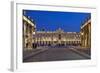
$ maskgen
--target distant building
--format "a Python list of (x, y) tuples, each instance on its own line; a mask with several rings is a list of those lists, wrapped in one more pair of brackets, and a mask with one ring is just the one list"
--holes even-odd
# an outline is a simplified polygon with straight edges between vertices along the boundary
[(23, 46), (24, 50), (31, 50), (32, 48), (32, 42), (33, 36), (32, 36), (35, 32), (35, 27), (36, 29), (35, 25), (32, 20), (31, 20), (27, 17), (23, 15), (22, 20), (23, 18)]
[(66, 45), (64, 46), (69, 45), (80, 45), (81, 42), (80, 33), (74, 32), (65, 32), (59, 28), (58, 30), (52, 32), (50, 31), (37, 31), (35, 35), (32, 36), (34, 36), (33, 43), (37, 43), (38, 46), (43, 46), (50, 45), (54, 46), (52, 45), (60, 45), (58, 46), (62, 45)]
[(87, 48), (91, 48), (91, 19), (88, 19), (81, 27), (81, 46)]

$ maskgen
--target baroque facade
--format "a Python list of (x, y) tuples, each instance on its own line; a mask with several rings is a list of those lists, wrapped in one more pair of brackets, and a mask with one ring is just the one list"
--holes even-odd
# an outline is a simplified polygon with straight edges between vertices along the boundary
[(49, 45), (53, 45), (51, 46), (56, 45), (54, 46), (59, 45), (59, 46), (64, 45), (62, 46), (71, 45), (80, 45), (81, 43), (80, 33), (76, 32), (65, 32), (59, 28), (58, 30), (50, 32), (51, 31), (37, 31), (35, 35), (33, 35), (34, 39), (33, 37), (33, 43), (37, 43), (38, 46), (42, 46), (46, 45), (44, 46)]
[(22, 20), (23, 18), (23, 46), (24, 50), (31, 50), (32, 48), (32, 42), (33, 36), (32, 36), (35, 32), (35, 25), (31, 19), (30, 21), (30, 18), (23, 15)]
[(88, 19), (81, 27), (81, 46), (87, 48), (91, 48), (91, 19)]

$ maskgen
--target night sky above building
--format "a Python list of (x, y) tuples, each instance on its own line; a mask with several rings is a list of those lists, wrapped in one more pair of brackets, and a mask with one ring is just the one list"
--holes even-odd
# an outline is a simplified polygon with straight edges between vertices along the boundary
[(31, 20), (32, 18), (33, 20), (33, 21), (36, 25), (36, 30), (39, 31), (43, 30), (44, 29), (46, 31), (55, 31), (60, 28), (64, 31), (67, 32), (80, 32), (80, 28), (83, 23), (91, 16), (91, 13), (84, 13), (80, 12), (82, 13), (76, 12), (60, 12), (56, 11), (58, 12), (54, 11), (43, 11), (29, 10), (22, 10), (25, 12), (23, 12), (25, 16), (29, 16)]

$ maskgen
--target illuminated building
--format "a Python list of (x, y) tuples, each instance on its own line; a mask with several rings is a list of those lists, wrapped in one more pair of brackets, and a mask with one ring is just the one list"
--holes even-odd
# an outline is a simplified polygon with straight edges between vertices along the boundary
[(61, 46), (72, 45), (80, 45), (81, 40), (80, 37), (80, 33), (76, 32), (65, 32), (59, 28), (58, 30), (54, 31), (50, 32), (52, 31), (37, 31), (35, 35), (34, 36), (35, 39), (33, 39), (33, 43), (37, 43), (38, 46), (48, 46), (48, 45), (52, 46), (56, 46), (56, 45), (60, 46), (63, 45)]
[(81, 46), (87, 48), (91, 48), (91, 19), (89, 18), (81, 27)]
[(23, 46), (24, 50), (31, 50), (32, 48), (32, 42), (33, 36), (32, 36), (35, 32), (35, 24), (32, 22), (34, 21), (29, 19), (31, 18), (24, 16), (22, 17), (23, 21)]

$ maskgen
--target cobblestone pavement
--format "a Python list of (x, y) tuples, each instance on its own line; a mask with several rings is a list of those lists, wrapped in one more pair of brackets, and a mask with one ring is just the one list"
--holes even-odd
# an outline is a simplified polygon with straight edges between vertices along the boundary
[[(29, 58), (23, 61), (26, 62), (38, 62), (41, 61), (39, 62), (44, 61), (53, 61), (66, 60), (80, 60), (89, 59), (71, 50), (69, 46), (65, 47), (59, 47), (55, 46), (57, 47), (52, 46), (52, 47), (45, 47), (45, 48), (47, 48), (47, 50), (38, 54), (34, 56), (34, 55)], [(41, 46), (41, 49), (44, 48), (43, 46), (42, 48)]]

